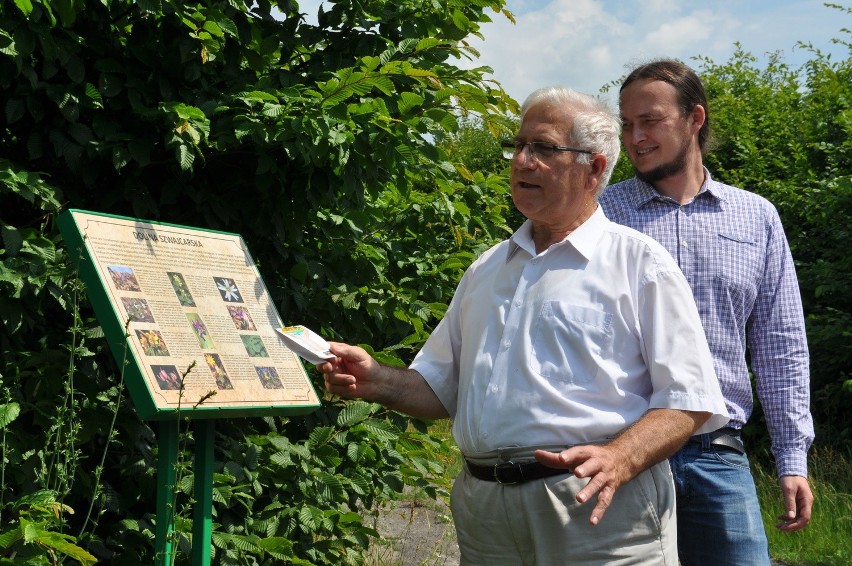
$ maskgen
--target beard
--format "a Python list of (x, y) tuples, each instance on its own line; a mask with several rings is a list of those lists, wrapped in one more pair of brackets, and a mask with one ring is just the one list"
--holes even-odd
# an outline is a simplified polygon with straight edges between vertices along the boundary
[(662, 180), (680, 173), (684, 171), (686, 167), (687, 157), (689, 150), (689, 144), (687, 140), (680, 148), (677, 154), (673, 159), (668, 162), (657, 166), (645, 172), (641, 172), (634, 166), (634, 171), (637, 178), (651, 185)]

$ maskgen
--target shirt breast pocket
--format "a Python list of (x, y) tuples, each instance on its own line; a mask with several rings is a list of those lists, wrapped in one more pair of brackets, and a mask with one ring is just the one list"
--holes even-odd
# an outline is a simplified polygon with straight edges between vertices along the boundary
[(738, 295), (745, 301), (753, 300), (765, 267), (765, 247), (754, 234), (731, 233), (719, 233), (720, 241), (719, 274), (722, 278), (723, 283), (730, 293)]
[(557, 383), (581, 385), (593, 381), (597, 376), (603, 361), (612, 357), (612, 315), (603, 311), (555, 301), (546, 301), (543, 305), (532, 335), (531, 354), (530, 364), (533, 371), (545, 379)]

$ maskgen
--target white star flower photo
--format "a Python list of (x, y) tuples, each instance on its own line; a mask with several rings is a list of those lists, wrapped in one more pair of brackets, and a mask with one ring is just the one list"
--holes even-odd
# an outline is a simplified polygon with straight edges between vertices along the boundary
[(230, 302), (243, 302), (239, 291), (233, 279), (219, 277), (221, 278), (214, 278), (214, 280), (223, 300)]

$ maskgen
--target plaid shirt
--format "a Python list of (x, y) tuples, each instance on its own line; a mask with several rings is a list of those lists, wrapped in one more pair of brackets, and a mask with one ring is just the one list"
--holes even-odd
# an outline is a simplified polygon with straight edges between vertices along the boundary
[(766, 199), (752, 193), (714, 181), (705, 168), (705, 181), (694, 200), (682, 206), (672, 199), (661, 195), (650, 185), (635, 178), (608, 187), (598, 199), (608, 218), (648, 234), (664, 245), (676, 260), (691, 286), (714, 360), (714, 365), (731, 418), (729, 426), (740, 429), (750, 416), (753, 408), (753, 396), (747, 361), (747, 350), (756, 379), (757, 392), (766, 417), (779, 476), (788, 475), (807, 476), (807, 452), (814, 438), (813, 425), (810, 411), (809, 360), (801, 300), (792, 257), (777, 211)]

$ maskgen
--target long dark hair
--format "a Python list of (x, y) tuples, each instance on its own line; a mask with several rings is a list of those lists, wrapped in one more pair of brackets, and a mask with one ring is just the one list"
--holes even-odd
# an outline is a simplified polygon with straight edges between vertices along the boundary
[(677, 92), (678, 102), (683, 116), (688, 116), (697, 105), (701, 105), (705, 111), (705, 121), (698, 134), (699, 147), (704, 154), (708, 149), (708, 142), (710, 131), (710, 120), (706, 94), (702, 83), (698, 76), (691, 68), (677, 60), (663, 59), (640, 65), (629, 74), (620, 87), (620, 93), (632, 82), (645, 79), (657, 80), (665, 82), (673, 86)]

